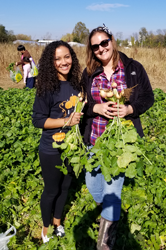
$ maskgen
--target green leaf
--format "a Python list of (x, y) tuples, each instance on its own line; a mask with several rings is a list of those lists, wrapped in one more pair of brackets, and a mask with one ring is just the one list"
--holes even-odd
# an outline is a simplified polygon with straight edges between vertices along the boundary
[(43, 245), (38, 248), (38, 250), (46, 250), (46, 247), (44, 243)]
[(72, 157), (70, 161), (70, 163), (79, 163), (80, 161), (80, 157)]
[(7, 137), (11, 137), (12, 136), (12, 132), (10, 131), (9, 130), (6, 134)]
[(106, 167), (105, 164), (102, 163), (101, 168), (102, 173), (104, 176), (104, 177), (107, 182), (111, 181), (112, 177), (111, 176), (111, 167)]
[(105, 151), (101, 149), (96, 153), (96, 156), (101, 156), (105, 154)]
[[(77, 145), (69, 143), (70, 149), (73, 150), (77, 150)], [(62, 147), (61, 146), (61, 148), (62, 148)]]
[(87, 160), (88, 160), (86, 155), (84, 155), (81, 159), (81, 164), (84, 165), (86, 164)]
[(55, 167), (59, 169), (60, 169), (61, 173), (62, 171), (64, 175), (67, 175), (68, 173), (68, 171), (66, 167), (58, 166), (56, 165)]
[(124, 147), (124, 151), (128, 152), (126, 151), (132, 152), (136, 152), (137, 153), (138, 152), (139, 154), (140, 151), (138, 147), (134, 145), (125, 145)]
[(128, 143), (132, 143), (136, 142), (138, 134), (135, 130), (129, 130), (131, 131), (127, 131), (123, 136), (124, 142), (126, 143), (130, 142)]
[(49, 225), (47, 233), (48, 237), (51, 237), (54, 231), (54, 226), (52, 225), (53, 226)]
[(110, 168), (111, 166), (111, 162), (109, 156), (108, 158), (106, 154), (104, 155), (103, 156), (103, 160), (105, 165)]
[(121, 171), (122, 170), (118, 167), (111, 167), (110, 171), (112, 176), (114, 177), (119, 175)]
[(87, 232), (90, 237), (95, 240), (96, 238), (94, 232), (91, 227), (89, 227)]
[(142, 160), (141, 159), (138, 163), (137, 161), (136, 168), (138, 176), (142, 177), (143, 175), (143, 169), (144, 165)]
[(136, 230), (139, 231), (141, 230), (141, 226), (137, 224), (132, 223), (131, 226), (131, 233), (133, 234)]
[(95, 146), (90, 150), (91, 152), (96, 154), (100, 149), (101, 148), (96, 148)]
[(116, 148), (123, 148), (124, 146), (124, 144), (122, 140), (119, 140), (115, 145)]
[(94, 166), (88, 162), (85, 164), (85, 168), (87, 172), (91, 172), (93, 170)]
[(127, 178), (128, 177), (131, 178), (135, 177), (137, 173), (136, 168), (136, 163), (131, 163), (126, 170), (125, 174)]
[(116, 168), (118, 167), (117, 161), (117, 157), (115, 156), (114, 155), (111, 159), (111, 167), (113, 168), (117, 167)]
[(63, 150), (67, 148), (68, 144), (66, 143), (62, 143), (60, 148)]
[(82, 170), (83, 166), (79, 164), (74, 164), (73, 169), (74, 173), (75, 171), (75, 175), (78, 179), (78, 177)]
[(62, 146), (60, 145), (59, 145), (55, 142), (53, 142), (52, 145), (53, 148), (60, 148)]
[(118, 158), (117, 163), (120, 168), (126, 168), (129, 164), (130, 162), (138, 160), (137, 159), (137, 155), (130, 152), (125, 152), (120, 156)]
[(108, 149), (112, 151), (113, 150), (115, 149), (115, 145), (113, 140), (109, 140), (107, 145)]

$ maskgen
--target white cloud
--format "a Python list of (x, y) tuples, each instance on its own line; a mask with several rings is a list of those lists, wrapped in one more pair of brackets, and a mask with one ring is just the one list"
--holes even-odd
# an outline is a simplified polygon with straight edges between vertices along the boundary
[(86, 9), (96, 11), (110, 11), (110, 9), (118, 8), (123, 7), (129, 7), (129, 5), (117, 4), (119, 3), (115, 4), (106, 4), (102, 3), (104, 4), (93, 4), (86, 7)]

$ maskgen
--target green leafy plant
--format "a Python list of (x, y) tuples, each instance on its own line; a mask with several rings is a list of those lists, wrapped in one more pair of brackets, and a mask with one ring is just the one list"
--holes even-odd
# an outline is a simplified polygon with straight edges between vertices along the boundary
[(112, 85), (112, 90), (106, 90), (100, 89), (100, 93), (101, 97), (109, 101), (117, 102), (118, 106), (118, 115), (108, 122), (106, 129), (102, 135), (96, 139), (95, 144), (92, 149), (88, 150), (91, 156), (85, 164), (85, 169), (90, 172), (96, 167), (100, 165), (102, 173), (108, 183), (113, 178), (121, 173), (125, 173), (126, 177), (133, 178), (141, 171), (143, 160), (146, 158), (147, 164), (152, 164), (145, 155), (146, 150), (144, 147), (144, 139), (141, 139), (136, 130), (133, 124), (130, 120), (126, 120), (119, 117), (119, 103), (124, 104), (129, 98), (134, 88), (123, 89), (120, 93), (117, 89), (117, 85), (114, 81)]
[(126, 177), (132, 178), (136, 176), (141, 170), (141, 165), (145, 158), (148, 164), (152, 164), (145, 155), (146, 150), (144, 147), (144, 139), (141, 139), (138, 134), (131, 121), (127, 121), (123, 119), (119, 119), (118, 117), (115, 117), (112, 122), (111, 120), (106, 127), (106, 129), (102, 135), (97, 139), (94, 146), (89, 152), (93, 154), (90, 158), (85, 165), (86, 170), (90, 172), (97, 166), (101, 165), (101, 170), (107, 182), (111, 181), (112, 177), (116, 176), (121, 173), (125, 173)]
[[(82, 137), (80, 133), (79, 126), (77, 123), (76, 125), (72, 126), (70, 131), (66, 134), (65, 138), (62, 144), (60, 144), (60, 145), (55, 142), (53, 142), (53, 148), (58, 148), (62, 150), (61, 158), (62, 160), (62, 166), (55, 166), (58, 168), (65, 174), (67, 174), (67, 169), (65, 164), (65, 160), (68, 159), (69, 164), (71, 164), (75, 173), (76, 177), (78, 177), (82, 170), (85, 157), (86, 157), (86, 147), (83, 142)], [(81, 113), (87, 100), (85, 99), (83, 102), (83, 94), (79, 93), (80, 96), (78, 96), (73, 114), (74, 116), (74, 112), (76, 112)], [(64, 127), (66, 127), (69, 123), (72, 118), (72, 116), (64, 126), (63, 125), (62, 132)]]
[(22, 74), (18, 67), (16, 68), (18, 69), (14, 70), (15, 63), (10, 63), (8, 67), (6, 68), (10, 73), (10, 78), (11, 78), (13, 82), (17, 82), (17, 83), (21, 81), (22, 79)]
[[(36, 129), (32, 124), (31, 118), (35, 93), (35, 89), (30, 90), (12, 89), (6, 90), (0, 89), (0, 215), (0, 233), (3, 232), (12, 225), (16, 227), (17, 233), (7, 245), (10, 250), (20, 250), (25, 249), (38, 250), (55, 249), (59, 250), (66, 249), (85, 250), (90, 249), (95, 250), (99, 226), (100, 210), (96, 205), (86, 187), (84, 183), (84, 177), (83, 173), (79, 175), (78, 179), (74, 179), (70, 189), (68, 199), (64, 209), (62, 221), (65, 227), (66, 236), (63, 238), (54, 237), (49, 244), (42, 244), (41, 238), (42, 222), (40, 207), (40, 198), (44, 187), (38, 153), (38, 147), (41, 135), (41, 129)], [(131, 249), (138, 250), (143, 250), (162, 249), (166, 248), (166, 157), (166, 132), (165, 134), (166, 120), (165, 112), (166, 108), (166, 93), (159, 89), (154, 89), (155, 101), (154, 106), (141, 116), (141, 122), (143, 126), (145, 137), (141, 150), (152, 163), (152, 165), (148, 163), (145, 157), (139, 168), (137, 168), (137, 175), (133, 178), (126, 177), (122, 192), (122, 211), (114, 249), (117, 250), (127, 250)]]
[(13, 62), (14, 63), (10, 63), (6, 69), (10, 72), (11, 70), (14, 74), (14, 69), (15, 63)]

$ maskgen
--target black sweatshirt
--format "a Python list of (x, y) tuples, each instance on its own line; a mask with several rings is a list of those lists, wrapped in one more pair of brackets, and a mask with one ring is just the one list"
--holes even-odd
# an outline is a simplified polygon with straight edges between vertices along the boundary
[[(128, 88), (135, 87), (128, 103), (133, 107), (133, 113), (125, 117), (127, 120), (131, 120), (136, 128), (138, 133), (141, 137), (144, 135), (139, 116), (142, 114), (152, 106), (154, 102), (154, 96), (150, 82), (146, 72), (143, 66), (139, 62), (127, 57), (124, 53), (120, 52), (119, 53), (124, 66), (125, 76), (126, 83)], [(88, 102), (83, 111), (84, 115), (82, 125), (82, 133), (84, 137), (84, 141), (86, 145), (90, 145), (90, 139), (92, 122), (94, 117), (98, 116), (98, 114), (93, 112), (93, 108), (96, 103), (91, 94), (91, 88), (94, 77), (98, 75), (103, 71), (103, 67), (99, 67), (91, 76), (88, 76), (86, 68), (83, 73), (83, 80), (85, 83), (85, 91), (87, 92)]]
[[(69, 101), (71, 96), (73, 95), (77, 96), (78, 94), (78, 90), (75, 90), (68, 81), (61, 81), (60, 84), (60, 90), (52, 93), (51, 92), (47, 92), (44, 96), (40, 96), (36, 95), (35, 100), (33, 107), (33, 111), (32, 120), (34, 126), (38, 128), (42, 128), (43, 130), (42, 135), (40, 141), (39, 150), (43, 151), (44, 153), (51, 154), (58, 154), (60, 150), (52, 148), (52, 144), (54, 141), (52, 137), (55, 133), (59, 132), (63, 129), (61, 128), (49, 129), (45, 129), (44, 127), (45, 121), (46, 123), (47, 118), (53, 118), (55, 119), (69, 117), (70, 115), (74, 110), (74, 106), (70, 107), (72, 108), (67, 109), (65, 105)], [(69, 131), (69, 128), (66, 128), (62, 131), (66, 133)], [(70, 102), (70, 106), (71, 106), (71, 102)], [(67, 107), (69, 107), (68, 104)]]

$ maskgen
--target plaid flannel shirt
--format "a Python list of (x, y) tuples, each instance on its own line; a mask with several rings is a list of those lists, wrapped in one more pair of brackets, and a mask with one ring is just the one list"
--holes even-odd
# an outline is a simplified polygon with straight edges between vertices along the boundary
[[(118, 83), (117, 84), (117, 89), (120, 93), (122, 90), (122, 89), (126, 89), (127, 87), (125, 79), (125, 75), (123, 63), (120, 60), (117, 67), (113, 73), (110, 78), (110, 80), (108, 80), (104, 71), (94, 78), (92, 83), (91, 92), (93, 98), (96, 102), (98, 104), (105, 102), (106, 102), (106, 100), (101, 98), (99, 89), (101, 88), (104, 89), (112, 89), (111, 84), (114, 82)], [(108, 123), (108, 119), (100, 116), (98, 116), (93, 119), (92, 126), (91, 138), (90, 139), (92, 145), (94, 145), (95, 144), (95, 140), (104, 132)]]

